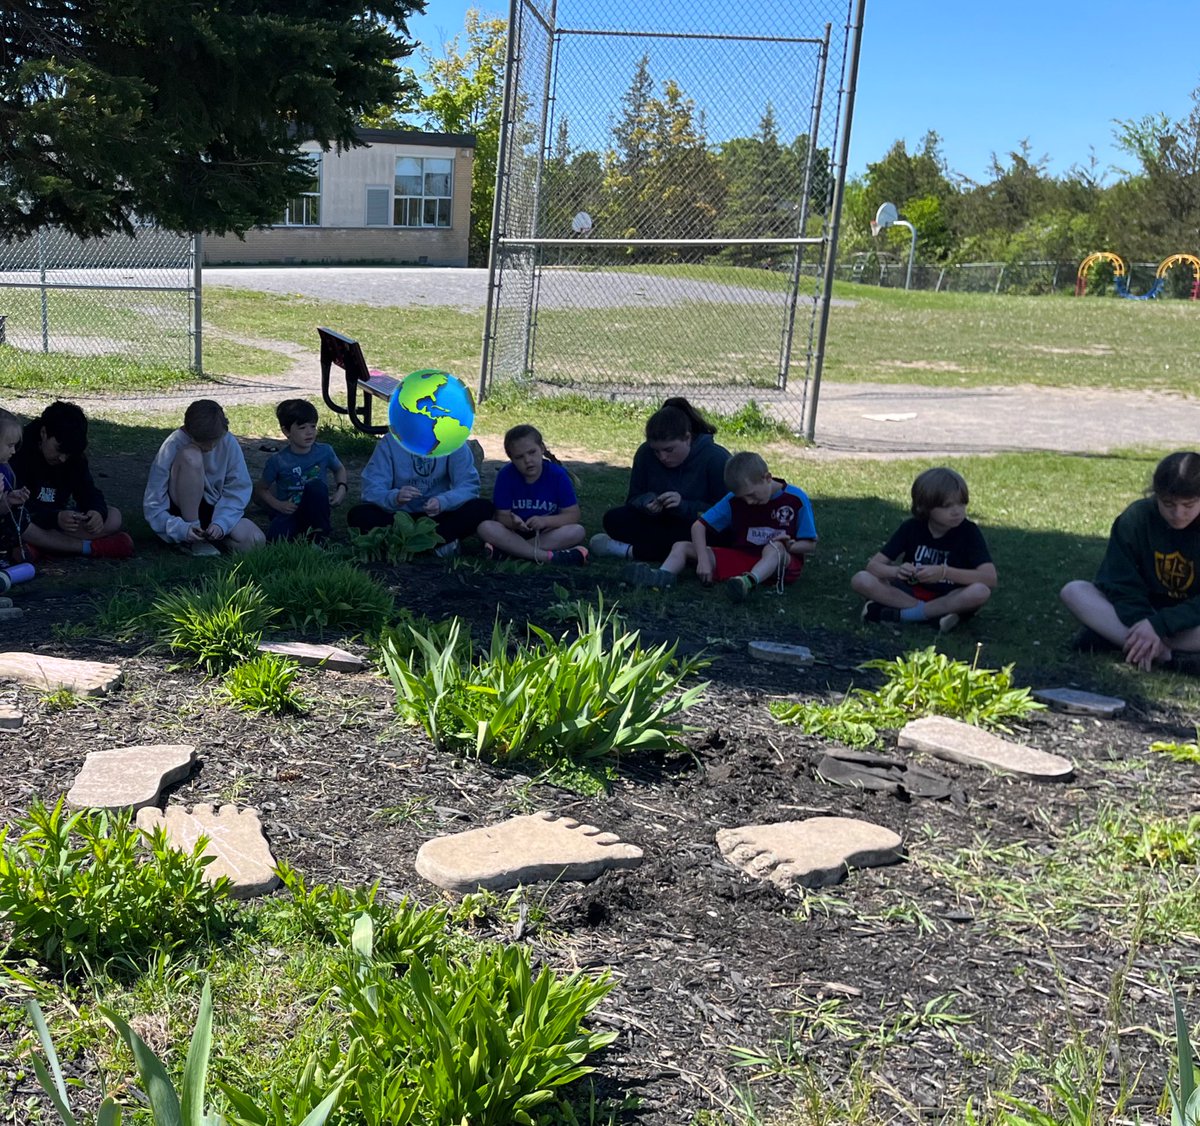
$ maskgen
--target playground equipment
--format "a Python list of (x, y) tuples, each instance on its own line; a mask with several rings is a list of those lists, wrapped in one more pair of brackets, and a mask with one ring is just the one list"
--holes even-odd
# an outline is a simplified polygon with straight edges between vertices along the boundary
[(1093, 266), (1102, 261), (1112, 263), (1114, 276), (1114, 287), (1120, 297), (1136, 300), (1151, 300), (1159, 297), (1165, 288), (1167, 272), (1176, 265), (1189, 264), (1194, 274), (1190, 300), (1200, 299), (1200, 259), (1193, 255), (1184, 253), (1174, 254), (1163, 260), (1156, 269), (1154, 282), (1145, 294), (1137, 294), (1129, 292), (1129, 276), (1126, 264), (1120, 256), (1110, 252), (1096, 252), (1085, 257), (1078, 270), (1075, 291), (1076, 296), (1082, 295), (1086, 289), (1087, 276)]

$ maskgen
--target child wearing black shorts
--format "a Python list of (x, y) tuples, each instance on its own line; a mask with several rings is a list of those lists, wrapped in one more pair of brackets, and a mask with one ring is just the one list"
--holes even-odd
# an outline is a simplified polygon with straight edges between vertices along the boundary
[(946, 633), (985, 604), (997, 584), (997, 572), (979, 527), (965, 516), (970, 494), (964, 478), (951, 468), (939, 467), (925, 470), (914, 481), (911, 490), (912, 518), (905, 521), (885, 544), (851, 580), (852, 589), (867, 600), (861, 612), (864, 622), (930, 622)]

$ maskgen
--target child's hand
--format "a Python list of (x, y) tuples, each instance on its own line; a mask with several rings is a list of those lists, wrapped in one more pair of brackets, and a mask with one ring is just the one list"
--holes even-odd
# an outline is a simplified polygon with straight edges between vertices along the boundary
[(3, 493), (3, 500), (9, 508), (20, 507), (28, 501), (30, 494), (28, 488), (13, 489)]
[(1134, 664), (1143, 671), (1149, 671), (1154, 660), (1164, 658), (1169, 655), (1169, 651), (1148, 620), (1144, 619), (1131, 627), (1123, 645), (1126, 663)]
[(297, 503), (290, 501), (276, 499), (275, 510), (281, 514), (286, 515), (290, 515), (294, 513), (298, 507)]
[(339, 507), (345, 499), (348, 493), (347, 486), (343, 483), (339, 483), (335, 488), (330, 501), (331, 507)]
[(212, 522), (207, 528), (203, 529), (202, 536), (210, 542), (217, 542), (223, 539), (225, 535), (224, 528)]
[(655, 502), (658, 506), (657, 511), (669, 510), (678, 507), (681, 502), (681, 494), (675, 491), (665, 491), (657, 497)]
[(405, 486), (398, 489), (396, 495), (398, 504), (403, 505), (421, 496), (420, 490), (414, 486)]
[(90, 510), (82, 515), (80, 527), (85, 534), (90, 537), (95, 537), (103, 530), (104, 519), (96, 510)]
[(431, 497), (423, 506), (423, 512), (430, 517), (436, 517), (441, 511), (441, 504), (440, 499), (436, 497)]
[(918, 566), (914, 565), (911, 569), (914, 581), (926, 584), (933, 584), (945, 581), (946, 568), (939, 565), (924, 565)]
[(547, 521), (549, 517), (543, 516), (533, 516), (524, 522), (524, 528), (529, 531), (538, 531), (547, 530), (548, 526)]
[(704, 552), (697, 561), (696, 566), (696, 573), (699, 580), (703, 585), (711, 585), (713, 581), (714, 569), (714, 563), (710, 556), (710, 552)]
[(511, 514), (512, 529), (519, 532), (534, 530), (523, 519), (515, 514)]
[(82, 535), (84, 515), (74, 510), (62, 510), (57, 514), (56, 521), (60, 530), (69, 535)]

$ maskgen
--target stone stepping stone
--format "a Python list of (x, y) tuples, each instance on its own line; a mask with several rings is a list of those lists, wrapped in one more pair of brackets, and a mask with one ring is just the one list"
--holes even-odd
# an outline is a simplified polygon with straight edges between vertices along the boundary
[(230, 895), (242, 899), (264, 894), (276, 886), (275, 860), (263, 832), (257, 810), (250, 808), (239, 810), (230, 803), (215, 811), (211, 804), (199, 804), (189, 813), (184, 806), (167, 806), (165, 813), (153, 807), (142, 808), (137, 815), (137, 826), (150, 833), (162, 825), (171, 845), (179, 850), (190, 852), (202, 834), (209, 839), (204, 854), (215, 859), (204, 868), (204, 877), (212, 883), (223, 875), (231, 880)]
[(22, 619), (25, 612), (23, 608), (17, 608), (10, 605), (6, 606), (0, 607), (0, 621), (13, 621)]
[(757, 640), (748, 642), (748, 652), (751, 657), (761, 660), (799, 666), (812, 664), (814, 659), (811, 651), (803, 646)]
[(23, 715), (16, 705), (0, 704), (0, 730), (19, 730), (23, 724)]
[(8, 679), (47, 692), (66, 689), (80, 696), (102, 695), (108, 692), (120, 681), (122, 674), (119, 665), (22, 653), (0, 653), (0, 679)]
[(1014, 774), (1040, 781), (1067, 781), (1073, 777), (1073, 763), (1068, 759), (1001, 738), (972, 725), (942, 716), (929, 716), (909, 722), (900, 730), (898, 743), (901, 748), (927, 752), (943, 759), (969, 765), (988, 767), (997, 771)]
[(863, 820), (839, 817), (817, 817), (804, 820), (717, 830), (716, 842), (724, 858), (751, 877), (766, 881), (785, 892), (797, 887), (816, 888), (840, 882), (850, 867), (875, 867), (894, 863), (902, 858), (901, 837), (891, 830)]
[(1068, 688), (1035, 689), (1031, 694), (1036, 700), (1048, 704), (1052, 709), (1071, 714), (1077, 714), (1105, 718), (1112, 718), (1122, 713), (1126, 706), (1125, 701), (1119, 698)]
[(502, 823), (425, 841), (417, 853), (415, 869), (423, 878), (447, 890), (464, 893), (481, 889), (498, 891), (536, 882), (561, 880), (584, 881), (593, 879), (606, 870), (636, 868), (643, 860), (643, 850), (620, 840), (617, 835), (544, 810), (536, 814), (517, 816)]
[(140, 745), (126, 748), (90, 752), (67, 797), (68, 803), (77, 808), (106, 809), (113, 810), (129, 808), (135, 811), (157, 802), (163, 788), (186, 777), (196, 761), (195, 747), (190, 745)]
[(299, 664), (307, 666), (319, 666), (329, 670), (352, 672), (362, 671), (367, 665), (363, 659), (342, 649), (333, 646), (300, 642), (262, 642), (257, 647), (258, 651), (264, 653), (272, 653), (289, 658)]

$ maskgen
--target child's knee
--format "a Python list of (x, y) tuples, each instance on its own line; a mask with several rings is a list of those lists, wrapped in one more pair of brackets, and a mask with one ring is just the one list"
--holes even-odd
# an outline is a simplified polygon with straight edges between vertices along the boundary
[(263, 545), (266, 541), (265, 532), (249, 519), (242, 518), (229, 534), (229, 538), (235, 550), (244, 551)]
[(964, 588), (963, 593), (968, 601), (967, 608), (976, 609), (984, 605), (991, 597), (992, 589), (983, 583), (973, 583)]
[(173, 473), (187, 472), (191, 473), (198, 472), (202, 474), (204, 470), (203, 453), (196, 445), (187, 445), (178, 450), (172, 468)]
[(853, 591), (861, 595), (867, 595), (873, 587), (875, 580), (875, 576), (864, 570), (858, 572), (853, 575), (850, 581), (850, 586)]

